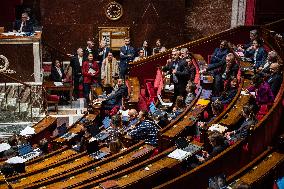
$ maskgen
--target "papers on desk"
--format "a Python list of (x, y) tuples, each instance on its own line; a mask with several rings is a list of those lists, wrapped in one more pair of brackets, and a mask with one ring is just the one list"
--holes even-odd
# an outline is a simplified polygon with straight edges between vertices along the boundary
[(210, 102), (210, 100), (203, 99), (199, 99), (197, 102), (197, 104), (202, 105), (204, 106), (209, 104)]
[(7, 161), (6, 159), (6, 163), (10, 164), (14, 164), (23, 163), (27, 161), (23, 158), (19, 156), (16, 156), (11, 158), (10, 157)]
[(248, 95), (250, 94), (245, 91), (241, 91), (241, 95)]
[(63, 83), (61, 82), (54, 82), (54, 85), (57, 86), (63, 86)]
[(256, 96), (256, 93), (254, 92), (250, 92), (251, 95)]
[(235, 52), (238, 56), (243, 57), (244, 57), (244, 53), (242, 52)]
[(173, 91), (174, 89), (174, 85), (165, 85), (165, 90)]
[(0, 152), (2, 152), (10, 149), (12, 147), (7, 143), (1, 143), (0, 146)]
[(210, 131), (217, 131), (221, 133), (224, 133), (228, 128), (224, 126), (217, 124), (213, 124), (207, 129)]
[(25, 129), (20, 132), (20, 135), (25, 136), (27, 136), (35, 134), (35, 129), (29, 126), (28, 125)]
[(180, 161), (184, 160), (185, 159), (190, 156), (191, 156), (191, 154), (193, 153), (189, 152), (179, 149), (174, 150), (172, 153), (171, 152), (168, 156), (168, 157), (179, 160)]
[(17, 34), (13, 32), (8, 32), (6, 33), (2, 33), (2, 35), (7, 36), (13, 36)]

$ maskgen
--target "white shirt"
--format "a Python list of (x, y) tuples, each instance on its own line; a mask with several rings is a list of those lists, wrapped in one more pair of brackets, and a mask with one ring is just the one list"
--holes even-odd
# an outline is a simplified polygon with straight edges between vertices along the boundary
[(62, 73), (60, 68), (56, 67), (57, 71), (59, 74), (62, 79)]
[(82, 63), (83, 57), (78, 56), (78, 60), (79, 60), (80, 67), (82, 67)]

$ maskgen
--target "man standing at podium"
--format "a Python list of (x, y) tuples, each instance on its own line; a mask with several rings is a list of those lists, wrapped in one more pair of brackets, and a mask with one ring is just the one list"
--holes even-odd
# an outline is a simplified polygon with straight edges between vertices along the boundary
[(125, 41), (125, 45), (120, 48), (120, 60), (119, 67), (120, 71), (119, 76), (121, 79), (125, 79), (125, 76), (127, 72), (128, 64), (128, 63), (133, 61), (135, 52), (134, 48), (131, 46), (130, 45), (130, 39), (131, 38), (127, 37), (123, 40)]

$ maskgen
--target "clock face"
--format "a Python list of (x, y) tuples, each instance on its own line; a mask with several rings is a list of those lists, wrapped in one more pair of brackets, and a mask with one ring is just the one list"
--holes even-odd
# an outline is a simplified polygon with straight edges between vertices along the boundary
[(120, 3), (114, 2), (112, 2), (108, 4), (105, 12), (107, 17), (112, 20), (118, 20), (123, 14), (123, 10), (122, 5), (118, 4)]

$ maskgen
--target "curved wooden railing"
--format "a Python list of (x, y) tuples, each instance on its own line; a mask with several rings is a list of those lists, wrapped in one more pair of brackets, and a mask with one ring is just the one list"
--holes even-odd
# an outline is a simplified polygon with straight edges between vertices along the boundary
[[(248, 31), (252, 29), (259, 28), (259, 26), (240, 26), (233, 29), (226, 30), (207, 37), (202, 38), (194, 41), (192, 41), (176, 47), (174, 48), (188, 48), (190, 52), (195, 52), (201, 54), (205, 58), (214, 51), (214, 49), (220, 45), (221, 40), (226, 40), (232, 43), (237, 44), (242, 44), (247, 42), (247, 38), (249, 41), (249, 33)], [(172, 48), (167, 50), (167, 51), (148, 57), (142, 60), (136, 62), (130, 63), (130, 70), (129, 75), (138, 77), (141, 83), (143, 83), (144, 79), (150, 78), (154, 78), (157, 65), (165, 65), (167, 60), (170, 56)], [(146, 70), (148, 71), (141, 74), (141, 70)], [(198, 63), (201, 60), (197, 60)], [(210, 45), (207, 44), (210, 43)]]
[[(251, 134), (247, 139), (241, 140), (234, 144), (224, 151), (200, 166), (176, 178), (155, 188), (171, 188), (175, 187), (180, 188), (188, 188), (185, 186), (190, 186), (193, 188), (207, 188), (208, 179), (209, 177), (224, 173), (229, 176), (235, 173), (242, 167), (247, 164), (252, 160), (258, 157), (261, 153), (267, 149), (267, 146), (273, 143), (280, 130), (284, 130), (280, 126), (280, 122), (282, 118), (283, 112), (283, 107), (281, 102), (283, 98), (284, 88), (284, 82), (283, 82), (277, 96), (271, 109), (255, 127)], [(270, 42), (274, 40), (271, 36), (264, 36), (264, 40), (273, 47), (273, 46)], [(244, 152), (243, 145), (248, 143), (249, 147), (249, 151)], [(281, 58), (283, 59), (283, 55)]]

